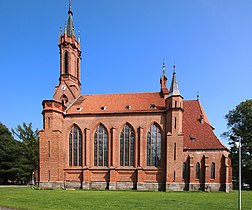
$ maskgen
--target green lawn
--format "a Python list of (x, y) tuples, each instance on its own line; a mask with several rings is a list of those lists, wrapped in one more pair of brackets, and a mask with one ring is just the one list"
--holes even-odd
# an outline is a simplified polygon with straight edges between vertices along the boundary
[[(213, 193), (199, 192), (150, 192), (128, 191), (100, 191), (72, 190), (36, 190), (28, 188), (14, 188), (0, 188), (0, 207), (7, 207), (19, 209), (96, 209), (128, 209), (126, 210), (135, 209), (173, 209), (171, 210), (180, 209), (189, 209), (193, 210), (200, 209), (208, 209), (221, 210), (225, 209), (229, 210), (233, 209), (237, 209), (237, 191), (231, 193), (217, 192)], [(243, 202), (242, 204), (243, 210), (247, 209), (252, 210), (252, 191), (243, 191), (242, 194)]]

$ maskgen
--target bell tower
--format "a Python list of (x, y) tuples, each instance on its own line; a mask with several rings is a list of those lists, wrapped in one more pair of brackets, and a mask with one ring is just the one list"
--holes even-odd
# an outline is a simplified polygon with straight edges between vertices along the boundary
[(61, 29), (59, 40), (60, 62), (60, 71), (59, 84), (56, 88), (53, 98), (55, 100), (63, 103), (63, 105), (67, 107), (70, 104), (81, 94), (80, 71), (81, 50), (80, 49), (80, 35), (78, 35), (77, 41), (74, 31), (73, 17), (72, 6), (72, 1), (70, 0), (69, 4), (68, 19), (67, 24), (64, 29), (63, 35)]

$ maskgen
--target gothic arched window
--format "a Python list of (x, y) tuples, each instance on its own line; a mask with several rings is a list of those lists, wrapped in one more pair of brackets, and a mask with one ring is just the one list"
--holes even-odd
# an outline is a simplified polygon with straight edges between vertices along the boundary
[(154, 124), (152, 124), (147, 134), (147, 166), (160, 166), (161, 164), (161, 132), (159, 128)]
[(120, 136), (120, 166), (133, 166), (134, 164), (134, 145), (135, 137), (133, 129), (129, 124), (126, 124), (122, 130)]
[(196, 164), (196, 174), (195, 178), (198, 179), (200, 179), (200, 164), (198, 161)]
[(215, 179), (215, 164), (213, 161), (211, 164), (211, 173), (210, 177), (211, 179)]
[(105, 127), (101, 124), (100, 124), (97, 129), (94, 135), (94, 166), (108, 166), (108, 133)]
[(69, 138), (69, 166), (82, 166), (82, 135), (81, 131), (78, 126), (74, 125), (70, 131)]
[(68, 71), (68, 65), (69, 59), (68, 52), (65, 52), (64, 59), (64, 71), (65, 69), (64, 73), (66, 74), (70, 73)]

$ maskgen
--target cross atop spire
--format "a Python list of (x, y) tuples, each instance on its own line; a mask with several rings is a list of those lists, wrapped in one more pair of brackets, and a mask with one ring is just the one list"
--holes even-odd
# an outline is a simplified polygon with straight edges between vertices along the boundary
[(162, 72), (162, 76), (165, 76), (166, 78), (166, 72), (165, 63), (163, 61)]
[(69, 9), (68, 14), (71, 13), (72, 13), (73, 16), (72, 9), (72, 0), (69, 0)]
[(72, 0), (69, 0), (69, 6), (68, 17), (67, 28), (66, 32), (68, 37), (71, 37), (75, 35), (74, 32), (74, 27), (73, 20), (72, 16), (73, 18), (72, 5)]
[(176, 73), (176, 65), (174, 63), (173, 68), (173, 73)]

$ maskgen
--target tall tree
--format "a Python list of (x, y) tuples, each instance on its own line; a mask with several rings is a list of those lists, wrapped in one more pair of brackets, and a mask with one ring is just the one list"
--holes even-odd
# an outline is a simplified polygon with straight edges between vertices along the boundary
[(38, 168), (39, 156), (39, 133), (37, 128), (34, 132), (32, 128), (32, 123), (28, 124), (24, 123), (23, 124), (22, 126), (18, 125), (16, 129), (12, 129), (13, 134), (17, 136), (21, 141), (22, 145), (22, 154), (19, 159), (19, 163), (22, 174), (20, 174), (22, 181), (27, 182), (31, 180), (32, 173)]
[(1, 123), (0, 124), (0, 182), (6, 184), (10, 181), (17, 181), (18, 179), (18, 175), (20, 171), (19, 165), (17, 161), (21, 154), (21, 143), (17, 141), (13, 138), (11, 133), (7, 127)]
[(239, 138), (241, 140), (242, 152), (242, 181), (249, 184), (252, 190), (252, 100), (247, 100), (242, 102), (238, 105), (225, 116), (227, 123), (228, 131), (223, 134), (227, 139), (228, 137), (229, 144), (231, 148), (231, 153), (230, 155), (232, 160), (233, 166), (233, 179), (238, 183), (238, 149), (235, 145), (239, 142)]

